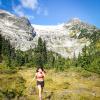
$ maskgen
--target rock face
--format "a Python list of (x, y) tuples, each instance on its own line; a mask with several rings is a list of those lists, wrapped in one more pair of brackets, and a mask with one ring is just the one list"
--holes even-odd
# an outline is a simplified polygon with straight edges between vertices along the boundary
[(33, 46), (32, 43), (33, 38), (36, 34), (33, 27), (31, 25), (28, 19), (24, 17), (20, 18), (21, 17), (16, 17), (15, 15), (11, 14), (8, 12), (1, 10), (0, 11), (0, 34), (2, 34), (5, 38), (10, 40), (11, 44), (17, 49), (19, 49), (23, 51), (30, 49), (31, 46)]
[(0, 11), (0, 34), (2, 34), (5, 38), (9, 39), (12, 45), (17, 49), (19, 49), (23, 51), (29, 50), (30, 48), (34, 48), (34, 47), (37, 43), (38, 37), (40, 37), (44, 40), (46, 41), (47, 45), (47, 49), (57, 53), (61, 55), (66, 58), (67, 57), (68, 57), (72, 58), (74, 54), (75, 55), (77, 56), (82, 49), (85, 45), (89, 45), (89, 40), (84, 37), (79, 38), (80, 34), (83, 34), (82, 31), (85, 30), (84, 32), (85, 34), (89, 34), (93, 32), (95, 29), (95, 27), (91, 25), (87, 25), (89, 24), (83, 22), (78, 19), (75, 18), (71, 20), (67, 23), (65, 23), (58, 25), (50, 25), (46, 26), (40, 25), (34, 25), (33, 23), (32, 27), (28, 19), (24, 17), (22, 18), (14, 16), (16, 15), (11, 14), (8, 12), (1, 10)]
[(75, 37), (73, 38), (77, 37), (76, 38), (85, 33), (85, 34), (89, 35), (87, 34), (92, 34), (93, 32), (97, 30), (98, 29), (94, 26), (81, 21), (81, 20), (77, 18), (74, 18), (67, 23), (65, 23), (64, 27), (69, 30), (69, 33), (70, 37)]
[(83, 29), (87, 29), (87, 33), (88, 32), (92, 31), (94, 27), (85, 23), (84, 23), (78, 19), (74, 18), (76, 19), (73, 19), (67, 23), (63, 23), (63, 24), (52, 26), (53, 25), (49, 26), (33, 25), (35, 30), (37, 34), (35, 38), (34, 37), (34, 42), (37, 38), (38, 40), (38, 37), (42, 37), (44, 41), (45, 40), (47, 43), (47, 45), (48, 49), (53, 51), (61, 55), (66, 58), (66, 57), (70, 57), (71, 59), (74, 55), (78, 56), (79, 52), (81, 52), (82, 48), (86, 45), (89, 45), (90, 41), (89, 43), (89, 40), (84, 37), (79, 39), (78, 37), (81, 33), (82, 28)]

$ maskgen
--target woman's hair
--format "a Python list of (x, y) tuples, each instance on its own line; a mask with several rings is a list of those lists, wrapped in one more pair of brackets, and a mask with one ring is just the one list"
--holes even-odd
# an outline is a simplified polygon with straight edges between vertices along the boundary
[(40, 68), (43, 72), (45, 72), (43, 68), (44, 67), (39, 67), (41, 66), (37, 67), (36, 71), (37, 73)]

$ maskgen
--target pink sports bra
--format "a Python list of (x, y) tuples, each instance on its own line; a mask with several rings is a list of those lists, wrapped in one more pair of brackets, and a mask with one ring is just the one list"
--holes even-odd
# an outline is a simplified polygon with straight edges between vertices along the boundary
[(38, 78), (44, 78), (44, 76), (41, 71), (41, 73), (38, 72), (36, 76)]

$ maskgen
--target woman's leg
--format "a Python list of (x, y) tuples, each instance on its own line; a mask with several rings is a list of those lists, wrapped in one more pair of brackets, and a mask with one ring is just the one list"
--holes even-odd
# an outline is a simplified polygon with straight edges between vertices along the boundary
[(43, 87), (41, 87), (41, 93), (43, 93)]
[(39, 95), (39, 100), (42, 100), (42, 90), (41, 85), (38, 85)]

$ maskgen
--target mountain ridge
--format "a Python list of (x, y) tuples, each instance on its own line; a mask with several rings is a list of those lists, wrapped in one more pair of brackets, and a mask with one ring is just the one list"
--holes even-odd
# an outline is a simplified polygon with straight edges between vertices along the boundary
[(15, 47), (17, 49), (21, 49), (23, 51), (30, 49), (31, 44), (28, 42), (31, 42), (36, 33), (35, 34), (34, 29), (31, 25), (28, 19), (24, 17), (18, 17), (12, 14), (11, 14), (8, 12), (0, 10), (0, 31), (2, 32), (0, 32), (2, 36), (3, 36), (7, 39), (9, 39), (14, 48)]
[[(81, 31), (79, 31), (83, 29), (87, 29), (87, 30), (89, 33), (93, 31), (94, 30), (94, 26), (88, 24), (81, 21), (81, 20), (75, 18), (73, 19), (67, 23), (63, 23), (58, 25), (50, 25), (44, 26), (46, 25), (36, 25), (34, 24), (32, 25), (37, 33), (37, 36), (34, 38), (39, 37), (43, 37), (41, 38), (47, 42), (47, 46), (49, 50), (54, 51), (63, 56), (64, 57), (68, 57), (72, 58), (74, 55), (74, 53), (77, 57), (80, 51), (81, 53), (82, 48), (86, 45), (88, 46), (90, 43), (89, 39), (84, 38), (86, 37), (83, 38), (83, 37), (79, 39), (78, 37), (81, 35)], [(76, 25), (79, 27), (74, 26)]]
[(38, 38), (40, 37), (44, 40), (46, 41), (47, 45), (47, 49), (57, 53), (61, 55), (66, 58), (67, 57), (73, 58), (74, 53), (77, 57), (80, 51), (81, 52), (83, 47), (86, 45), (89, 45), (90, 43), (89, 39), (85, 38), (84, 36), (79, 38), (80, 35), (82, 30), (85, 30), (86, 33), (85, 34), (91, 33), (93, 31), (97, 29), (97, 28), (93, 26), (83, 22), (80, 20), (76, 18), (75, 18), (71, 20), (67, 23), (63, 23), (58, 25), (47, 25), (47, 26), (31, 24), (27, 18), (23, 17), (18, 17), (5, 11), (0, 10), (0, 34), (4, 36), (5, 38), (9, 39), (11, 43), (16, 49), (21, 49), (19, 50), (25, 51), (35, 47), (37, 44)]

